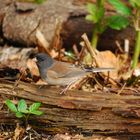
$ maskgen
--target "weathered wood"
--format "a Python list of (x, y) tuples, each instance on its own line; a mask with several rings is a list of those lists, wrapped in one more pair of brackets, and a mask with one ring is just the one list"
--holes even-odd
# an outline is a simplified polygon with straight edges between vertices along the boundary
[[(111, 94), (101, 93), (103, 94), (97, 93), (92, 93), (80, 91), (75, 91), (73, 90), (69, 91), (64, 95), (59, 95), (60, 89), (49, 87), (50, 86), (39, 88), (38, 86), (25, 83), (19, 83), (18, 87), (13, 90), (14, 83), (6, 81), (0, 80), (0, 95), (6, 96), (23, 98), (27, 100), (33, 102), (38, 101), (43, 103), (42, 110), (45, 112), (43, 116), (33, 117), (29, 120), (33, 127), (39, 130), (51, 131), (55, 133), (59, 131), (62, 132), (68, 132), (77, 131), (80, 133), (102, 133), (106, 134), (113, 133), (128, 133), (128, 134), (132, 133), (136, 134), (140, 132), (140, 113), (139, 115), (140, 107), (140, 96), (129, 95), (125, 96)], [(14, 122), (13, 119), (17, 120), (10, 112), (10, 114), (6, 111), (0, 111), (0, 123), (8, 122), (10, 123)]]
[(27, 8), (23, 10), (23, 7), (25, 7), (25, 3), (21, 2), (14, 2), (10, 5), (5, 14), (3, 22), (3, 26), (2, 28), (4, 36), (9, 40), (21, 43), (21, 44), (30, 45), (37, 44), (35, 35), (36, 33), (36, 29), (40, 30), (43, 34), (48, 42), (51, 44), (55, 35), (55, 31), (58, 23), (62, 26), (63, 22), (65, 22), (71, 13), (76, 12), (74, 13), (78, 13), (79, 9), (81, 14), (85, 10), (81, 7), (76, 6), (72, 5), (73, 1), (73, 0), (68, 1), (64, 0), (60, 0), (59, 3), (55, 0), (48, 0), (42, 4), (38, 5), (33, 3), (26, 3)]

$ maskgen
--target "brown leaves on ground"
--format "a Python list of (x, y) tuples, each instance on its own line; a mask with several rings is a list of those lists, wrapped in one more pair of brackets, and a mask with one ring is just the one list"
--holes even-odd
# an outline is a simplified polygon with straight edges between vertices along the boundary
[[(122, 57), (119, 57), (114, 54), (110, 51), (109, 50), (105, 51), (99, 51), (94, 49), (91, 45), (86, 35), (87, 34), (82, 35), (84, 42), (82, 46), (81, 52), (78, 52), (78, 48), (77, 50), (77, 54), (75, 54), (74, 53), (75, 58), (70, 58), (70, 57), (65, 54), (67, 54), (64, 48), (58, 47), (60, 46), (55, 45), (55, 48), (48, 46), (48, 44), (43, 34), (39, 31), (37, 31), (36, 36), (38, 40), (38, 44), (36, 48), (35, 49), (31, 48), (25, 48), (21, 49), (12, 47), (2, 47), (0, 51), (2, 55), (0, 57), (0, 67), (7, 66), (13, 68), (19, 69), (20, 75), (15, 78), (21, 80), (30, 82), (32, 81), (38, 84), (47, 84), (41, 81), (43, 80), (39, 80), (40, 77), (38, 69), (35, 62), (30, 58), (29, 57), (31, 53), (35, 53), (35, 51), (49, 53), (51, 57), (56, 58), (61, 61), (67, 61), (68, 63), (73, 61), (74, 63), (76, 62), (80, 63), (84, 61), (83, 58), (85, 57), (80, 57), (78, 58), (78, 56), (82, 56), (86, 54), (87, 53), (90, 58), (90, 62), (93, 62), (91, 63), (94, 67), (103, 68), (113, 68), (115, 69), (110, 72), (103, 72), (99, 74), (103, 76), (102, 77), (103, 81), (109, 78), (109, 82), (112, 84), (113, 82), (111, 81), (115, 80), (119, 81), (121, 76), (120, 74), (121, 68), (123, 68), (126, 61), (126, 60), (122, 62)], [(82, 86), (80, 82), (80, 86), (76, 83), (77, 87), (81, 88)], [(28, 76), (29, 74), (31, 79), (27, 80)], [(97, 78), (95, 83), (98, 83), (98, 77), (95, 78)], [(94, 80), (95, 75), (92, 75), (92, 76)], [(99, 83), (98, 85), (103, 85)], [(29, 70), (27, 73), (27, 69)], [(126, 73), (126, 72), (127, 71), (123, 72)]]
[[(110, 78), (114, 79), (118, 79), (119, 62), (118, 59), (111, 51), (103, 51), (101, 52), (97, 52), (95, 59), (99, 68), (114, 68), (114, 70), (110, 72), (109, 71), (109, 77), (110, 75)], [(108, 74), (107, 72), (106, 72), (103, 73), (106, 75)]]
[(28, 59), (27, 62), (27, 66), (30, 70), (33, 76), (34, 75), (35, 76), (39, 76), (39, 72), (36, 64), (34, 60), (33, 62), (33, 59)]
[(55, 137), (51, 139), (54, 140), (118, 140), (116, 138), (110, 137), (100, 136), (96, 135), (89, 137), (85, 137), (81, 135), (77, 135), (73, 136), (66, 133), (67, 134), (57, 134), (54, 136)]
[(23, 135), (25, 131), (24, 127), (23, 129), (18, 123), (17, 126), (14, 132), (13, 140), (22, 139)]

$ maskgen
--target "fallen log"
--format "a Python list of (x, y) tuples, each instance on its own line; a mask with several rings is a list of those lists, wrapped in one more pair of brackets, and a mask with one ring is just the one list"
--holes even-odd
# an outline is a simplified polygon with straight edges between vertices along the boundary
[[(51, 48), (53, 46), (60, 47), (62, 46), (66, 48), (71, 48), (73, 44), (75, 44), (80, 47), (79, 44), (81, 37), (82, 33), (87, 33), (89, 38), (91, 38), (92, 32), (94, 28), (91, 22), (84, 20), (87, 13), (85, 6), (80, 0), (72, 0), (68, 1), (64, 0), (60, 0), (59, 3), (55, 0), (48, 0), (40, 5), (22, 2), (11, 2), (8, 4), (4, 1), (0, 0), (2, 4), (0, 8), (0, 27), (2, 32), (2, 36), (13, 43), (14, 43), (26, 46), (34, 46), (38, 44), (36, 37), (36, 33), (38, 29), (43, 35)], [(124, 47), (124, 40), (128, 38), (130, 45), (130, 49), (133, 48), (135, 41), (135, 33), (133, 28), (129, 27), (121, 31), (117, 31), (110, 29), (108, 29), (104, 32), (99, 41), (98, 48), (100, 50), (104, 50), (109, 49), (114, 51), (118, 48), (115, 41), (119, 42), (120, 46)], [(108, 13), (113, 11), (111, 9)]]
[[(61, 132), (62, 133), (66, 132), (73, 133), (94, 134), (92, 133), (113, 134), (121, 134), (119, 133), (126, 134), (138, 134), (140, 131), (140, 113), (139, 115), (140, 109), (140, 95), (125, 95), (125, 96), (108, 93), (93, 93), (80, 91), (76, 90), (72, 90), (68, 91), (65, 95), (60, 95), (60, 89), (54, 88), (48, 86), (40, 88), (36, 85), (20, 82), (17, 87), (14, 87), (14, 82), (5, 81), (0, 79), (0, 93), (1, 97), (5, 97), (12, 98), (14, 97), (19, 98), (23, 98), (27, 101), (32, 102), (42, 102), (42, 108), (40, 109), (44, 111), (44, 115), (37, 117), (31, 117), (29, 122), (35, 129), (55, 133)], [(14, 115), (6, 111), (0, 110), (0, 123), (6, 123), (13, 124), (17, 122), (17, 120)]]

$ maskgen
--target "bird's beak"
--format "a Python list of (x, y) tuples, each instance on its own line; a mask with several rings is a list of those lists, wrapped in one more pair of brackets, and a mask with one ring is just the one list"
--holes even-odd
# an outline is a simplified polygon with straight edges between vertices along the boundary
[(31, 59), (33, 60), (33, 62), (37, 63), (37, 59), (35, 58)]

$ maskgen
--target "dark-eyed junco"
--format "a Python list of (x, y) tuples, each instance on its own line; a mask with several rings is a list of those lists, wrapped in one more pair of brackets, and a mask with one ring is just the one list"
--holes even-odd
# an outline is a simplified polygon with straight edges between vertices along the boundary
[(111, 68), (102, 68), (84, 69), (79, 68), (81, 67), (76, 67), (75, 65), (68, 63), (55, 60), (48, 55), (49, 54), (42, 53), (38, 53), (36, 56), (37, 61), (36, 62), (37, 65), (40, 73), (41, 79), (42, 79), (48, 83), (50, 85), (55, 85), (66, 86), (75, 82), (81, 78), (82, 77), (87, 75), (88, 73), (97, 72), (111, 71), (113, 69)]

